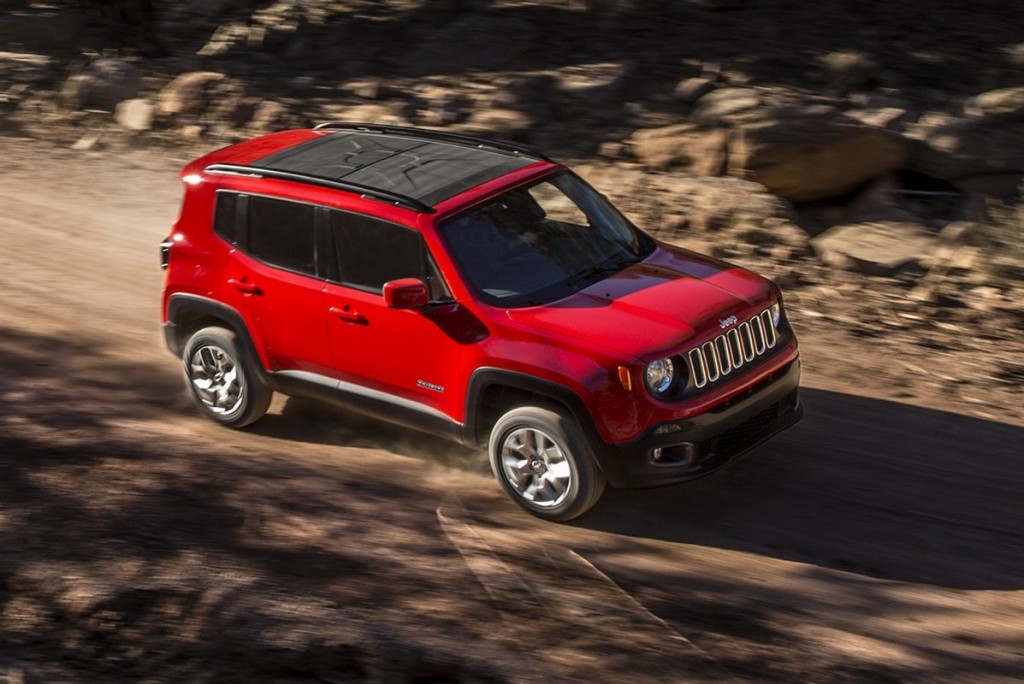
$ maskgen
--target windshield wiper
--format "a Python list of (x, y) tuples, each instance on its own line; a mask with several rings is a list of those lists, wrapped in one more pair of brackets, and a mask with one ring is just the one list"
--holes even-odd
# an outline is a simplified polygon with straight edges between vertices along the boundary
[(626, 267), (635, 263), (638, 259), (634, 257), (618, 257), (600, 264), (595, 265), (584, 270), (566, 282), (571, 288), (581, 282), (592, 280), (595, 282), (605, 276), (617, 273)]

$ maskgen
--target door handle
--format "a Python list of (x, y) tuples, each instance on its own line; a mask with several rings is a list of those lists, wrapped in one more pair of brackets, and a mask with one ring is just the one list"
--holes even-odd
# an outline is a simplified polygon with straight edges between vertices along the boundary
[(330, 313), (341, 319), (352, 322), (359, 323), (366, 321), (360, 313), (347, 307), (335, 307), (331, 306), (329, 310)]
[(260, 288), (254, 283), (247, 281), (247, 279), (243, 277), (242, 279), (228, 278), (228, 284), (234, 287), (243, 293), (252, 294), (261, 294)]

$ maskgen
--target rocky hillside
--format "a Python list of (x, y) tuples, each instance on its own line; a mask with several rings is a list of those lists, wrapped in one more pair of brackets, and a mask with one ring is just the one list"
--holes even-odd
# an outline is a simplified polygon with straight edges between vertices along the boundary
[(508, 0), (276, 0), (0, 2), (0, 134), (42, 138), (92, 152), (131, 146), (191, 146), (198, 151), (265, 131), (334, 119), (435, 127), (519, 140), (571, 161), (643, 226), (662, 237), (753, 266), (781, 281), (804, 323), (822, 319), (851, 338), (905, 343), (921, 357), (901, 353), (901, 371), (955, 394), (996, 386), (1002, 401), (1017, 403), (1024, 373), (1024, 215), (1020, 206), (1024, 158), (1024, 13), (1002, 0), (902, 2), (875, 0), (679, 0), (563, 0), (542, 3)]

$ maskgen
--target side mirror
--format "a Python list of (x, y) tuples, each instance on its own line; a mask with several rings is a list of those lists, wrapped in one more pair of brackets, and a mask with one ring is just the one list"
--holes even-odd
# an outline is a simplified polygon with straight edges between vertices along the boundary
[(426, 284), (421, 280), (414, 278), (404, 278), (385, 283), (383, 287), (383, 295), (386, 306), (395, 309), (421, 309), (427, 306), (429, 299), (429, 292)]

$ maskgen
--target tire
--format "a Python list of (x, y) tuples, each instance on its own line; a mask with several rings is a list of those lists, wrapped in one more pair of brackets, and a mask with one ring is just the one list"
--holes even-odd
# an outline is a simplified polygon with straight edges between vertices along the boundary
[(193, 334), (184, 347), (182, 359), (186, 384), (195, 402), (203, 414), (214, 421), (227, 427), (240, 428), (253, 423), (263, 417), (269, 407), (274, 392), (263, 384), (251, 355), (245, 352), (234, 332), (220, 327), (207, 327)]
[(537, 517), (554, 521), (566, 521), (582, 515), (598, 501), (605, 487), (605, 480), (596, 463), (591, 447), (576, 422), (561, 409), (526, 406), (510, 410), (495, 423), (488, 444), (489, 459), (494, 475), (507, 494), (520, 506)]

